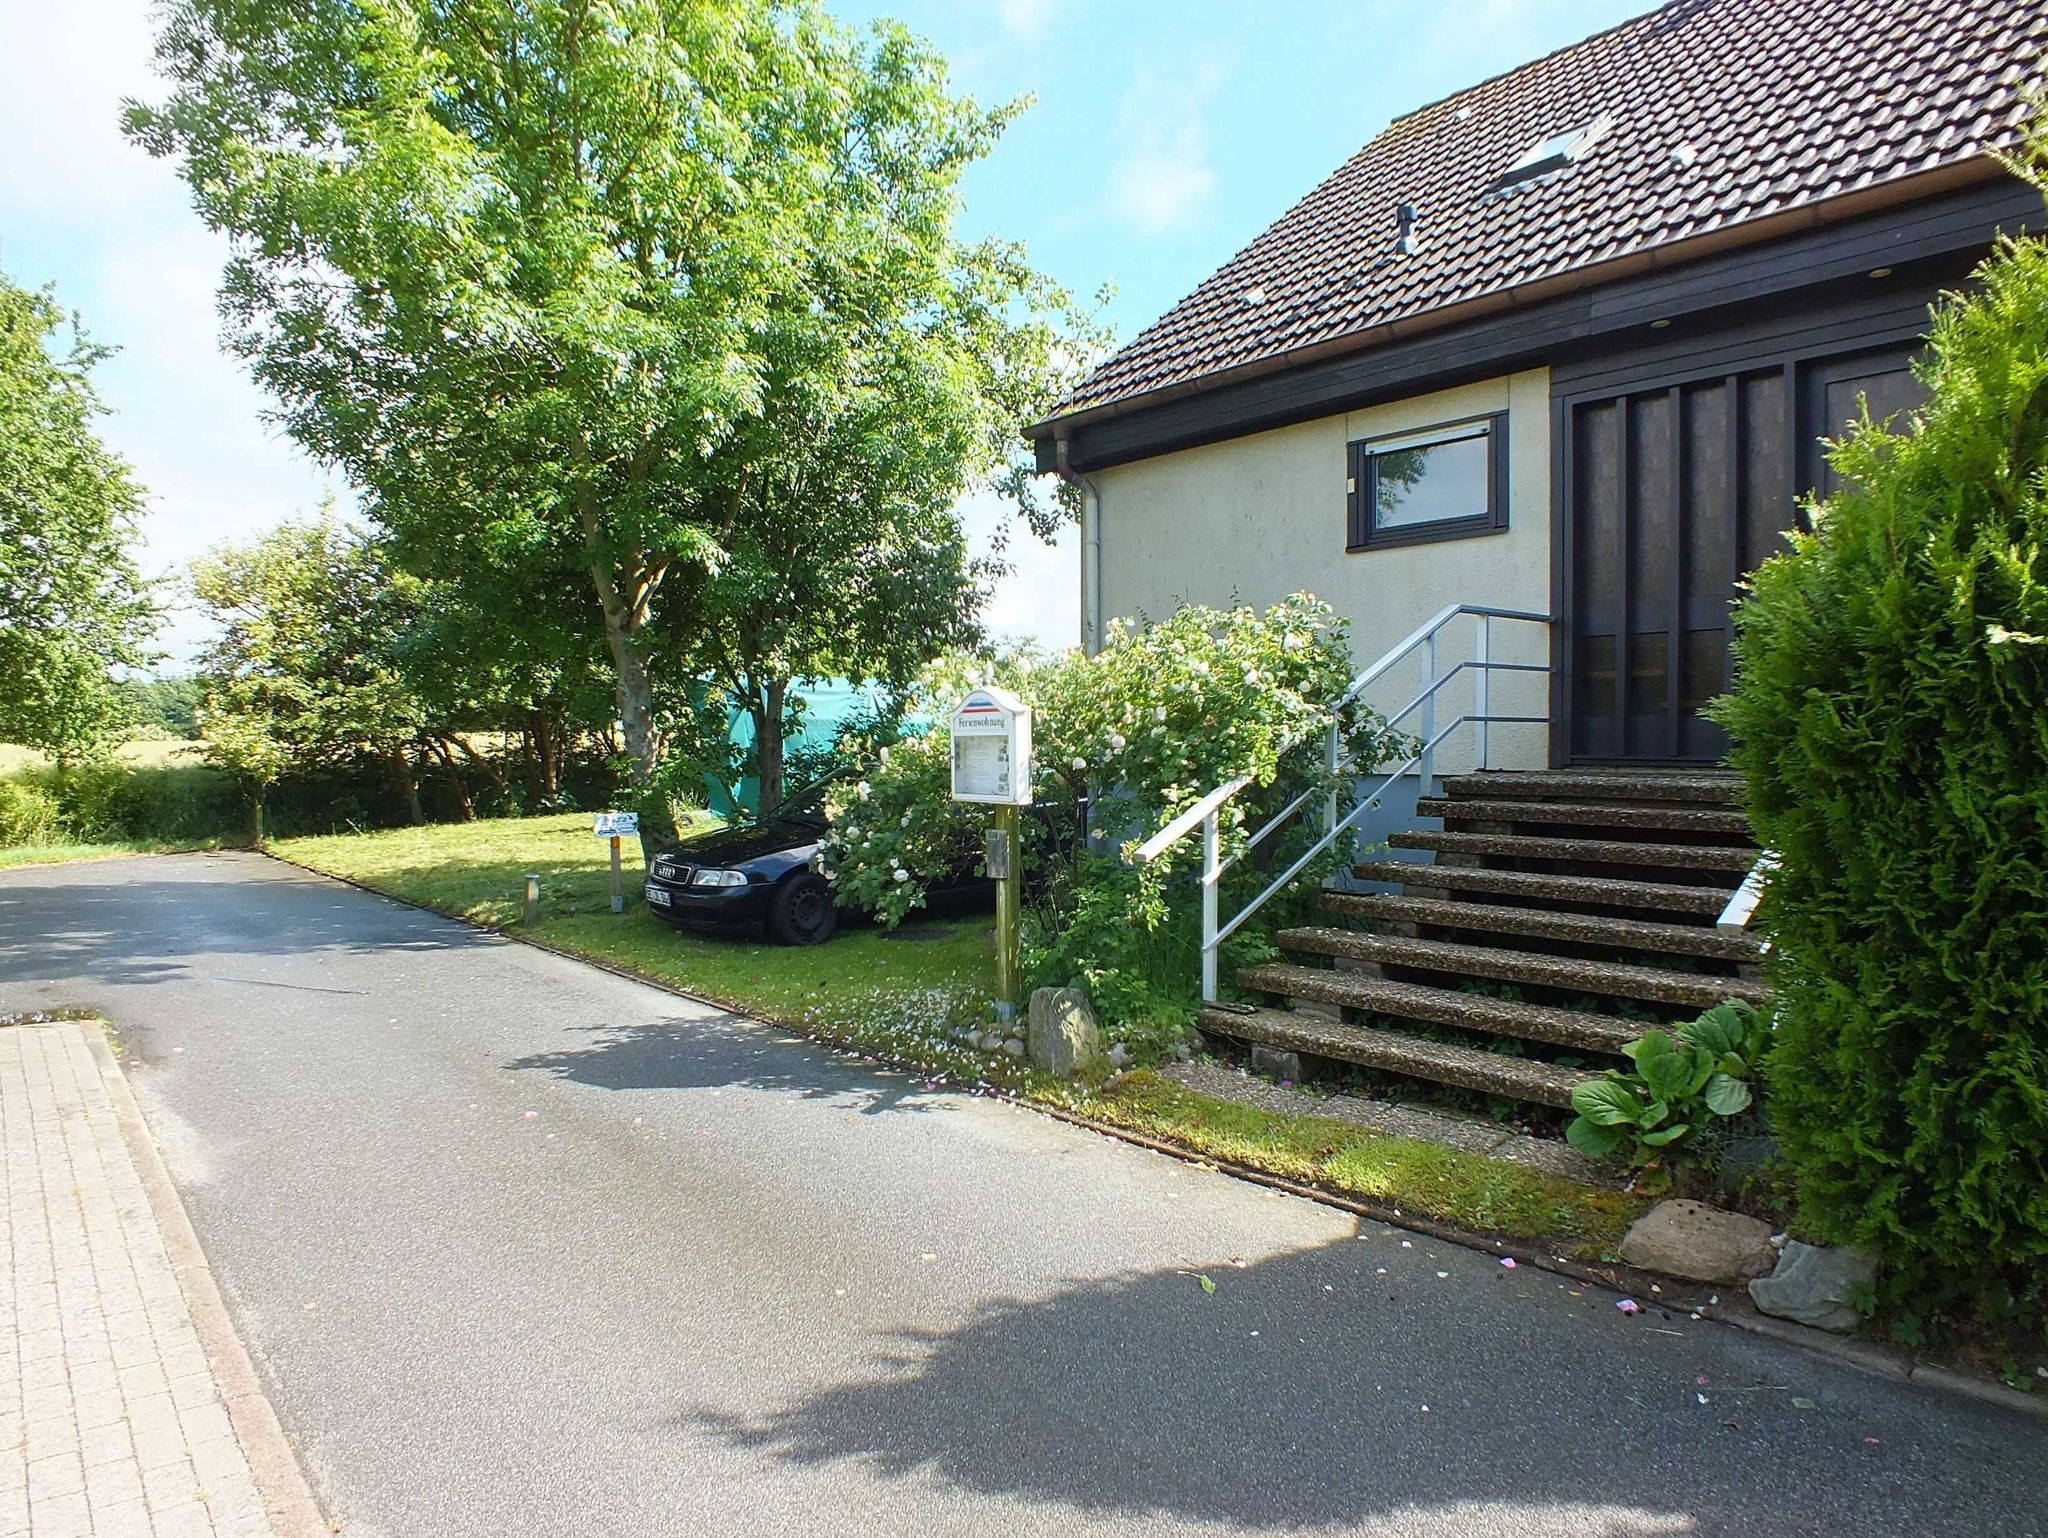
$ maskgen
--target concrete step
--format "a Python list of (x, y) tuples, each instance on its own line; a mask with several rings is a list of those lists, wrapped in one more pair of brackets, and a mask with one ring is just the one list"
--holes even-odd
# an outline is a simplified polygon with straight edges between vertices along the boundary
[(1369, 1011), (1415, 1021), (1525, 1039), (1581, 1051), (1617, 1054), (1641, 1035), (1646, 1026), (1606, 1015), (1498, 999), (1457, 989), (1398, 982), (1333, 969), (1276, 963), (1241, 969), (1236, 980), (1246, 990)]
[(1713, 887), (1648, 882), (1616, 878), (1515, 871), (1387, 860), (1361, 862), (1353, 868), (1358, 879), (1441, 890), (1464, 891), (1586, 905), (1696, 914), (1712, 919), (1719, 915), (1733, 889), (1722, 891)]
[(1606, 827), (1729, 836), (1740, 842), (1752, 837), (1746, 817), (1740, 811), (1708, 806), (1663, 806), (1645, 803), (1613, 802), (1605, 803), (1445, 797), (1420, 799), (1416, 808), (1418, 816), (1443, 818), (1447, 823), (1466, 822), (1505, 824), (1554, 824), (1585, 827)]
[(1211, 1034), (1541, 1104), (1569, 1109), (1572, 1088), (1600, 1076), (1583, 1070), (1415, 1037), (1397, 1032), (1346, 1025), (1320, 1017), (1279, 1010), (1217, 1005), (1204, 1008), (1196, 1017), (1199, 1028)]
[(1644, 867), (1649, 866), (1728, 872), (1738, 876), (1747, 872), (1757, 857), (1757, 849), (1741, 847), (1644, 843), (1601, 840), (1412, 830), (1391, 834), (1386, 841), (1392, 847), (1432, 851), (1437, 853)]
[(1532, 908), (1397, 895), (1327, 892), (1323, 893), (1322, 906), (1328, 912), (1350, 920), (1410, 924), (1479, 932), (1520, 935), (1568, 942), (1754, 963), (1762, 951), (1762, 940), (1747, 932), (1726, 934), (1707, 926), (1617, 918), (1562, 909)]
[(1526, 984), (1598, 996), (1642, 1000), (1704, 1010), (1732, 997), (1760, 1005), (1768, 1001), (1768, 989), (1763, 984), (1734, 978), (1484, 946), (1325, 927), (1304, 927), (1280, 931), (1274, 939), (1283, 951), (1357, 960), (1466, 977)]
[(1651, 770), (1554, 770), (1546, 771), (1491, 771), (1444, 777), (1445, 795), (1486, 799), (1505, 797), (1551, 800), (1634, 801), (1685, 803), (1733, 807), (1740, 806), (1741, 781), (1733, 772), (1708, 770), (1663, 772)]

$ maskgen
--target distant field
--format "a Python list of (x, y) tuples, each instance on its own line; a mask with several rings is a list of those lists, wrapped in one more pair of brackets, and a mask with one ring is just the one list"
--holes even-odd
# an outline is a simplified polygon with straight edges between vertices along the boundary
[[(113, 752), (121, 761), (143, 768), (163, 767), (175, 764), (202, 761), (201, 745), (196, 742), (166, 738), (133, 741), (118, 745)], [(0, 775), (15, 773), (24, 769), (47, 767), (52, 760), (39, 750), (17, 745), (0, 743)]]

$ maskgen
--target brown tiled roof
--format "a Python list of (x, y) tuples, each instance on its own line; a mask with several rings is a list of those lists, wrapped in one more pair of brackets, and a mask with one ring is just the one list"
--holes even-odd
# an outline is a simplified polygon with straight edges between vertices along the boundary
[[(1059, 409), (1062, 416), (1262, 364), (1399, 321), (1964, 161), (2016, 143), (2048, 43), (2048, 0), (1672, 0), (1666, 6), (1398, 119), (1189, 296), (1094, 371)], [(1499, 175), (1535, 143), (1605, 116), (1612, 125), (1579, 161), (1546, 178), (1499, 190)], [(1418, 209), (1420, 247), (1410, 256), (1395, 253), (1398, 206), (1405, 201)]]

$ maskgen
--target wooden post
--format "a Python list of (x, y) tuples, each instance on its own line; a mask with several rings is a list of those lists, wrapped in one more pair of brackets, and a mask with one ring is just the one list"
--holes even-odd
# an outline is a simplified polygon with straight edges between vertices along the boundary
[(616, 915), (624, 912), (624, 900), (622, 884), (621, 851), (621, 838), (615, 834), (609, 840), (610, 852), (611, 908)]
[(997, 1017), (1005, 1025), (1016, 1018), (1020, 1006), (1021, 980), (1021, 852), (1019, 836), (1019, 809), (1014, 805), (1000, 805), (995, 810), (996, 838), (1001, 857), (999, 867), (990, 872), (997, 879)]

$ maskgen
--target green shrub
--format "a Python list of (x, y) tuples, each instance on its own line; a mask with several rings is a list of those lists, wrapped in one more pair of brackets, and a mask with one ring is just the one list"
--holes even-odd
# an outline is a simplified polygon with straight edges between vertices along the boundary
[[(1031, 985), (1070, 984), (1087, 989), (1112, 1037), (1138, 1045), (1176, 1037), (1191, 1017), (1199, 982), (1198, 836), (1182, 841), (1169, 856), (1139, 871), (1117, 858), (1224, 781), (1248, 775), (1255, 784), (1226, 806), (1220, 834), (1226, 854), (1243, 850), (1249, 834), (1295, 796), (1330, 788), (1321, 747), (1352, 670), (1344, 626), (1325, 605), (1299, 594), (1264, 612), (1185, 607), (1158, 625), (1112, 629), (1104, 649), (1093, 658), (1074, 652), (1050, 662), (1016, 657), (985, 671), (1032, 706), (1036, 808), (1026, 816), (1026, 977)], [(988, 809), (951, 802), (947, 713), (970, 685), (967, 665), (954, 662), (925, 679), (907, 715), (927, 724), (878, 754), (864, 778), (836, 795), (824, 864), (842, 899), (894, 923), (924, 901), (923, 878), (973, 859), (982, 847)], [(1321, 828), (1311, 812), (1239, 864), (1224, 883), (1224, 908), (1230, 913), (1292, 859)], [(1344, 707), (1337, 724), (1360, 762), (1376, 762), (1390, 745), (1383, 721), (1355, 702)], [(1269, 952), (1259, 925), (1248, 925), (1224, 966)], [(1298, 891), (1311, 891), (1319, 877), (1345, 857), (1340, 849), (1303, 873)], [(1260, 918), (1280, 922), (1297, 910), (1279, 900)], [(1092, 795), (1095, 849), (1086, 847)]]
[(0, 847), (55, 844), (64, 841), (66, 835), (60, 809), (54, 795), (38, 780), (24, 774), (0, 778)]
[(245, 821), (232, 786), (218, 770), (196, 763), (136, 767), (108, 757), (68, 765), (48, 772), (41, 781), (59, 810), (64, 834), (72, 840), (91, 843), (117, 841), (170, 844), (202, 842), (235, 836)]
[(1756, 832), (1781, 860), (1760, 915), (1778, 999), (1775, 1047), (1768, 1060), (1773, 1116), (1796, 1185), (1799, 1221), (1819, 1238), (1864, 1246), (1887, 1262), (1888, 1300), (1927, 1316), (1950, 1307), (2005, 1314), (2048, 1310), (2048, 510), (2048, 243), (2002, 240), (1969, 295), (1940, 305), (1922, 375), (1932, 397), (1907, 433), (1862, 422), (1830, 456), (1846, 487), (1815, 512), (1814, 529), (1756, 572), (1737, 614), (1738, 684), (1715, 713), (1731, 730)]

